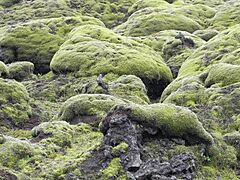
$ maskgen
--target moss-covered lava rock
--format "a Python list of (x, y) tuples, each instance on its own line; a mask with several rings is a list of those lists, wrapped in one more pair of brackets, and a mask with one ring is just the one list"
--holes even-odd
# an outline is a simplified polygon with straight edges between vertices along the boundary
[(76, 17), (69, 17), (46, 19), (34, 20), (27, 23), (24, 23), (14, 26), (0, 29), (1, 34), (0, 36), (1, 42), (0, 40), (1, 53), (0, 60), (6, 63), (9, 63), (17, 61), (25, 61), (27, 60), (33, 62), (35, 66), (35, 71), (39, 73), (45, 73), (49, 71), (49, 64), (53, 56), (60, 46), (66, 39), (67, 35), (75, 26), (79, 26), (85, 24), (90, 24), (103, 25), (103, 23), (98, 20), (94, 18), (83, 16), (78, 16)]
[(8, 73), (9, 73), (8, 68), (5, 64), (5, 62), (4, 64), (1, 60), (0, 62), (0, 77), (7, 77)]
[(34, 64), (30, 62), (26, 61), (21, 61), (23, 62), (17, 62), (13, 63), (8, 66), (9, 73), (8, 77), (12, 79), (14, 79), (18, 81), (20, 81), (26, 78), (31, 78), (31, 77), (33, 74), (34, 68)]
[(0, 98), (0, 120), (1, 118), (0, 124), (4, 126), (20, 126), (29, 119), (29, 115), (31, 114), (31, 108), (29, 104), (29, 99), (30, 101), (29, 95), (25, 87), (21, 84), (13, 80), (5, 80), (0, 78), (0, 93), (1, 91)]

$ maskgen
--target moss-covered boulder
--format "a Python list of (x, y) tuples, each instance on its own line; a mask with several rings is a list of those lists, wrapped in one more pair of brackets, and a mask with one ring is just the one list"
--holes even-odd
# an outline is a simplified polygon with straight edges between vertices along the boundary
[(134, 75), (141, 78), (149, 91), (159, 90), (155, 93), (158, 97), (161, 91), (172, 79), (171, 71), (163, 61), (160, 55), (148, 46), (139, 43), (135, 41), (119, 35), (108, 29), (99, 26), (87, 25), (74, 29), (69, 36), (69, 40), (65, 42), (54, 56), (51, 62), (50, 66), (53, 72), (58, 73), (66, 73), (75, 72), (79, 76), (87, 76), (98, 75), (101, 73), (112, 73), (118, 75)]
[(69, 125), (67, 122), (58, 121), (54, 122), (49, 122), (41, 124), (32, 130), (33, 134), (31, 141), (21, 140), (7, 136), (3, 136), (4, 142), (0, 142), (0, 175), (3, 169), (5, 171), (11, 170), (19, 179), (38, 179), (36, 178), (45, 179), (56, 179), (65, 177), (69, 173), (73, 173), (80, 177), (81, 175), (79, 168), (79, 164), (83, 162), (86, 158), (90, 156), (92, 151), (96, 149), (100, 146), (103, 137), (102, 133), (93, 131), (91, 127), (85, 124), (73, 125)]
[(31, 109), (29, 103), (29, 99), (30, 101), (29, 95), (25, 87), (21, 84), (15, 81), (11, 80), (5, 80), (0, 78), (0, 93), (1, 91), (0, 98), (0, 124), (4, 126), (20, 126), (29, 119), (29, 116), (31, 112)]
[(205, 130), (202, 124), (194, 113), (186, 108), (181, 107), (170, 104), (162, 104), (158, 104), (144, 105), (134, 105), (130, 106), (130, 115), (131, 119), (143, 124), (147, 126), (158, 128), (161, 133), (166, 136), (175, 137), (180, 137), (186, 139), (190, 143), (194, 143), (198, 142), (213, 143), (213, 139), (211, 135)]
[(240, 70), (240, 66), (238, 65), (234, 65), (223, 63), (218, 63), (217, 65), (213, 65), (209, 71), (207, 78), (205, 82), (206, 86), (208, 87), (212, 85), (217, 83), (221, 86), (224, 86), (239, 82), (240, 82), (240, 76), (239, 78)]
[(0, 2), (0, 6), (7, 7), (9, 7), (20, 2), (22, 0), (4, 0)]
[(217, 30), (207, 29), (203, 30), (198, 30), (193, 33), (195, 35), (206, 41), (210, 40), (211, 39), (219, 33)]
[(7, 77), (8, 73), (9, 73), (8, 68), (5, 64), (5, 62), (4, 64), (1, 60), (0, 62), (0, 77)]
[(17, 61), (24, 61), (28, 60), (35, 64), (35, 71), (39, 73), (45, 73), (49, 71), (49, 64), (53, 56), (59, 48), (62, 43), (66, 40), (67, 35), (75, 26), (79, 26), (85, 24), (92, 24), (103, 25), (100, 21), (94, 18), (83, 16), (74, 17), (56, 18), (48, 19), (36, 20), (7, 28), (0, 30), (1, 34), (0, 39), (0, 43), (1, 53), (0, 60), (6, 63), (9, 63)]
[(147, 91), (146, 88), (141, 79), (133, 75), (125, 75), (121, 76), (117, 79), (116, 80), (109, 83), (109, 93), (114, 96), (127, 100), (131, 101), (138, 104), (146, 104), (150, 103), (150, 101), (147, 95)]
[(122, 100), (115, 97), (109, 95), (97, 94), (82, 94), (73, 97), (69, 99), (63, 104), (59, 114), (59, 120), (66, 121), (70, 123), (75, 124), (82, 122), (89, 123), (89, 124), (98, 125), (101, 121), (102, 119), (113, 106), (126, 103)]
[(33, 74), (34, 68), (34, 64), (30, 62), (26, 61), (21, 61), (23, 62), (19, 62), (11, 63), (8, 67), (9, 73), (8, 77), (12, 79), (14, 79), (18, 81), (21, 81), (27, 78), (30, 78)]
[(186, 31), (191, 33), (202, 28), (202, 26), (192, 19), (180, 14), (168, 12), (166, 11), (162, 11), (162, 9), (144, 9), (138, 11), (130, 16), (126, 22), (115, 28), (115, 32), (121, 33), (127, 36), (144, 36), (149, 35), (165, 30), (177, 30)]
[(211, 19), (212, 28), (216, 29), (221, 31), (226, 29), (227, 28), (231, 27), (231, 26), (239, 24), (239, 17), (240, 9), (239, 11), (240, 2), (236, 0), (232, 0), (234, 1), (227, 1), (218, 8), (218, 11), (212, 20)]

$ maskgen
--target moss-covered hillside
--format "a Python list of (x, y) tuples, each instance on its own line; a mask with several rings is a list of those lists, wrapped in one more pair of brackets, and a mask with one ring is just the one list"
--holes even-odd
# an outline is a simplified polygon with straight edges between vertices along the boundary
[(0, 0), (0, 180), (77, 180), (81, 179), (102, 180), (122, 180), (126, 179), (137, 180), (214, 179), (231, 180), (240, 179), (240, 4), (239, 0), (32, 0)]

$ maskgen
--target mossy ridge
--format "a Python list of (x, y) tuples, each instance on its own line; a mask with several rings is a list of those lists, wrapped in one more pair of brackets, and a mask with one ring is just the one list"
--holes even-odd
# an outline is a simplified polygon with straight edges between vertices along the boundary
[(29, 115), (31, 114), (31, 108), (29, 102), (30, 100), (29, 95), (25, 87), (21, 84), (13, 80), (5, 80), (0, 78), (0, 89), (1, 93), (0, 98), (0, 108), (1, 106), (0, 114), (2, 118), (1, 119), (1, 124), (8, 126), (8, 125), (13, 126), (20, 126), (29, 119)]
[(99, 21), (94, 18), (82, 16), (76, 17), (54, 18), (51, 19), (36, 20), (26, 23), (14, 26), (5, 31), (3, 30), (1, 31), (5, 32), (1, 38), (0, 47), (1, 45), (1, 54), (0, 59), (7, 63), (18, 61), (32, 61), (35, 65), (35, 71), (39, 73), (45, 73), (49, 71), (49, 64), (53, 56), (59, 48), (62, 43), (66, 40), (67, 35), (75, 26), (79, 26), (85, 24), (93, 24), (104, 25)]
[(170, 104), (163, 104), (157, 103), (159, 104), (143, 105), (133, 105), (129, 107), (133, 110), (132, 111), (129, 116), (134, 120), (135, 120), (141, 123), (159, 128), (160, 132), (168, 136), (177, 137), (181, 137), (185, 139), (191, 143), (198, 142), (213, 143), (213, 139), (211, 135), (203, 128), (202, 123), (199, 122), (197, 116), (192, 112), (186, 108), (181, 107)]
[(86, 123), (89, 123), (98, 126), (102, 119), (113, 106), (120, 104), (124, 104), (127, 102), (113, 96), (100, 94), (82, 94), (73, 97), (69, 99), (63, 104), (61, 109), (59, 115), (58, 114), (60, 120), (65, 121), (72, 123), (77, 123), (86, 121)]

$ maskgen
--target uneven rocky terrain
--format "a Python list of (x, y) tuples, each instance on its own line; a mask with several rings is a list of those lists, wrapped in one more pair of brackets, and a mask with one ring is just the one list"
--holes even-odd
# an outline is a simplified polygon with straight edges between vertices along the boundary
[(42, 180), (76, 180), (80, 179), (113, 180), (166, 180), (185, 179), (234, 180), (240, 178), (240, 10), (240, 0), (0, 0), (0, 179), (7, 180)]

